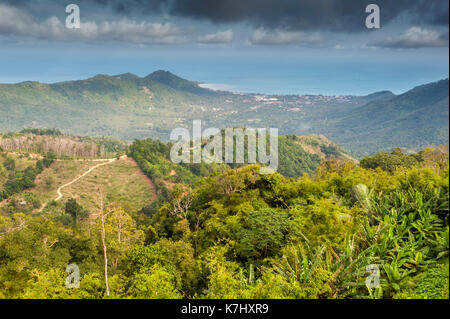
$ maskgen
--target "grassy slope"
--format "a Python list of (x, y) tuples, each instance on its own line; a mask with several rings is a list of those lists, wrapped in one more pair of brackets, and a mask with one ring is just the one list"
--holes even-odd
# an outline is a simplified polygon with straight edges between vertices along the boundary
[(154, 187), (150, 180), (144, 175), (133, 160), (129, 158), (124, 158), (110, 164), (100, 167), (75, 183), (63, 189), (63, 202), (70, 197), (76, 198), (79, 203), (84, 207), (95, 209), (98, 201), (97, 190), (100, 187), (105, 196), (106, 203), (118, 202), (124, 205), (130, 206), (133, 210), (137, 210), (150, 203), (151, 200), (155, 198)]
[[(143, 174), (133, 159), (123, 158), (122, 159), (101, 167), (93, 171), (68, 187), (62, 190), (63, 198), (50, 208), (62, 211), (65, 203), (69, 197), (77, 198), (81, 204), (91, 212), (96, 210), (97, 194), (97, 190), (100, 186), (107, 202), (117, 202), (136, 210), (147, 204), (154, 199), (155, 194), (152, 182)], [(69, 182), (99, 163), (98, 161), (80, 160), (55, 161), (50, 168), (44, 170), (36, 179), (36, 186), (17, 195), (16, 198), (20, 200), (24, 198), (25, 192), (35, 193), (42, 203), (49, 203), (57, 197), (57, 190), (60, 186)], [(12, 154), (16, 159), (16, 166), (20, 169), (24, 168), (29, 165), (34, 165), (35, 160), (19, 159), (19, 154)], [(0, 187), (6, 181), (7, 175), (0, 173)], [(0, 203), (0, 208), (6, 204), (6, 200)], [(34, 213), (40, 210), (35, 208)], [(48, 180), (52, 181), (48, 184)]]

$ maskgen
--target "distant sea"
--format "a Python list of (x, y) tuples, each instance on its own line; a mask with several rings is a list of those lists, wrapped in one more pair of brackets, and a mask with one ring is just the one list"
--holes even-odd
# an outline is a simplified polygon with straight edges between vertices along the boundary
[(416, 86), (448, 77), (448, 53), (405, 50), (403, 52), (383, 50), (378, 52), (362, 51), (330, 51), (326, 49), (304, 52), (292, 50), (286, 53), (282, 50), (258, 49), (226, 50), (193, 48), (186, 50), (171, 48), (142, 48), (109, 50), (94, 47), (77, 49), (47, 48), (29, 49), (23, 48), (19, 50), (4, 48), (0, 51), (0, 83), (13, 83), (28, 80), (39, 81), (49, 83), (67, 80), (82, 79), (99, 74), (114, 75), (129, 72), (144, 76), (158, 69), (167, 70), (186, 79), (201, 82), (213, 87), (242, 92), (293, 94), (355, 95), (367, 94), (382, 90), (390, 90), (397, 94), (404, 92)]

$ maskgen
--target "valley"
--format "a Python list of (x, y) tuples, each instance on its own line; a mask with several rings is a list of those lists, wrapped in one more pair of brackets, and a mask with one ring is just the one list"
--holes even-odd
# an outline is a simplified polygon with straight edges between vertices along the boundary
[[(69, 4), (68, 1), (31, 0), (0, 0), (0, 305), (12, 300), (12, 314), (41, 304), (40, 300), (66, 304), (64, 311), (91, 313), (78, 306), (95, 305), (98, 302), (104, 317), (109, 310), (117, 316), (116, 307), (164, 318), (299, 318), (305, 306), (312, 306), (314, 314), (326, 310), (345, 315), (355, 311), (355, 300), (364, 300), (372, 312), (381, 315), (378, 298), (405, 310), (416, 312), (411, 301), (404, 308), (397, 300), (425, 300), (435, 310), (439, 300), (450, 300), (449, 0), (379, 1), (368, 5), (365, 0), (85, 0)], [(333, 306), (319, 307), (316, 303), (329, 299)], [(45, 314), (54, 308), (42, 302)]]
[[(59, 214), (63, 213), (65, 204), (69, 198), (75, 199), (89, 211), (94, 212), (99, 209), (97, 195), (100, 188), (106, 195), (106, 203), (118, 203), (136, 211), (149, 204), (155, 199), (155, 192), (153, 184), (141, 171), (133, 159), (124, 155), (120, 158), (104, 160), (97, 159), (93, 160), (85, 159), (81, 160), (73, 159), (65, 159), (57, 160), (37, 177), (32, 188), (26, 189), (12, 198), (0, 202), (0, 209), (4, 212), (10, 212), (20, 211), (32, 214), (53, 212)], [(43, 157), (38, 155), (28, 159), (25, 153), (6, 153), (15, 160), (17, 172), (35, 164), (37, 159)], [(7, 180), (7, 175), (3, 170), (0, 174), (0, 184), (4, 184)]]
[[(271, 298), (380, 298), (393, 299), (416, 298), (448, 298), (448, 170), (449, 156), (448, 145), (448, 80), (427, 84), (396, 96), (387, 90), (366, 96), (274, 95), (233, 93), (207, 90), (167, 72), (157, 71), (144, 78), (128, 74), (117, 76), (98, 76), (86, 80), (49, 84), (30, 82), (0, 86), (0, 298), (184, 298), (188, 299)], [(260, 174), (261, 164), (211, 163), (173, 163), (170, 156), (171, 146), (167, 138), (174, 127), (190, 128), (193, 119), (201, 119), (205, 126), (226, 127), (278, 127), (278, 171), (273, 174)], [(71, 290), (65, 284), (67, 264), (75, 264), (80, 270), (80, 288)], [(366, 285), (366, 266), (380, 265), (381, 286), (373, 288)], [(204, 139), (201, 148), (207, 147), (209, 139)]]
[[(56, 128), (65, 133), (118, 139), (130, 142), (136, 139), (152, 138), (168, 142), (171, 129), (178, 127), (190, 128), (194, 119), (202, 120), (207, 127), (278, 127), (281, 135), (298, 135), (321, 134), (340, 144), (357, 157), (369, 155), (377, 151), (389, 150), (398, 146), (410, 151), (416, 151), (428, 145), (448, 144), (448, 124), (444, 121), (448, 116), (448, 79), (418, 87), (398, 96), (387, 90), (364, 96), (280, 95), (253, 94), (217, 91), (202, 88), (194, 82), (183, 79), (167, 71), (156, 71), (142, 78), (132, 74), (125, 74), (114, 76), (98, 75), (88, 79), (50, 84), (31, 82), (0, 85), (0, 131), (4, 133), (11, 131), (19, 131), (25, 128)], [(378, 109), (380, 116), (372, 116)], [(397, 107), (403, 111), (396, 112)]]

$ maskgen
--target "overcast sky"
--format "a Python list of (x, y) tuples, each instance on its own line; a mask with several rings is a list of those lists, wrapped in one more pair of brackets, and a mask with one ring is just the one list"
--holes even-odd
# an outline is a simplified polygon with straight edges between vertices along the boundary
[[(448, 51), (449, 37), (448, 0), (381, 0), (377, 1), (325, 0), (138, 0), (123, 1), (113, 0), (78, 1), (38, 0), (0, 0), (0, 82), (9, 83), (30, 80), (49, 82), (90, 77), (98, 73), (111, 74), (130, 72), (143, 76), (157, 69), (165, 69), (192, 80), (207, 82), (214, 86), (240, 91), (276, 93), (364, 94), (381, 89), (389, 89), (398, 93), (416, 85), (448, 77)], [(369, 29), (365, 27), (366, 5), (376, 3), (381, 9), (381, 29)], [(66, 29), (65, 22), (67, 15), (64, 8), (71, 2), (80, 7), (81, 29)]]

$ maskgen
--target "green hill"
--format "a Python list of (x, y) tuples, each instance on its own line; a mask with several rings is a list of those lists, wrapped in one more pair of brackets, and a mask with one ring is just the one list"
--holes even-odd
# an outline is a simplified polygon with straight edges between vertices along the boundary
[(160, 138), (174, 127), (180, 115), (192, 113), (192, 117), (200, 117), (195, 115), (195, 110), (186, 113), (186, 109), (191, 105), (205, 105), (214, 92), (200, 88), (193, 82), (183, 80), (167, 72), (160, 71), (143, 78), (130, 74), (114, 76), (99, 75), (83, 80), (62, 82), (53, 84), (45, 84), (37, 82), (26, 82), (15, 84), (0, 84), (0, 132), (18, 131), (26, 127), (57, 128), (66, 133), (94, 136), (105, 136), (129, 140), (151, 136), (156, 138)]
[(196, 83), (186, 80), (175, 75), (170, 72), (166, 71), (158, 70), (145, 77), (145, 80), (151, 81), (155, 81), (166, 85), (174, 89), (195, 94), (199, 94), (214, 95), (214, 91), (199, 87)]
[(312, 175), (324, 160), (334, 160), (358, 162), (354, 158), (349, 155), (341, 146), (329, 140), (323, 135), (312, 135), (302, 136), (288, 135), (279, 137), (279, 167), (278, 172), (284, 176), (293, 177), (299, 177), (305, 174)]
[(449, 80), (447, 79), (425, 85), (419, 86), (405, 93), (388, 100), (376, 100), (353, 110), (329, 127), (324, 129), (324, 134), (341, 144), (346, 148), (356, 151), (360, 155), (367, 155), (376, 151), (390, 149), (398, 146), (412, 150), (417, 150), (428, 145), (447, 144), (449, 139)]
[(25, 82), (14, 84), (0, 84), (0, 132), (19, 131), (25, 128), (56, 128), (67, 134), (104, 137), (129, 141), (148, 138), (168, 141), (170, 133), (176, 127), (191, 128), (193, 119), (200, 119), (205, 127), (278, 127), (281, 135), (324, 135), (358, 156), (362, 156), (390, 149), (397, 146), (414, 151), (429, 145), (448, 144), (448, 79), (420, 86), (398, 96), (389, 91), (380, 91), (366, 96), (278, 95), (249, 94), (214, 91), (200, 87), (196, 82), (185, 80), (167, 71), (156, 71), (143, 78), (129, 73), (112, 76), (106, 75), (97, 75), (88, 79), (47, 84), (36, 82)]

